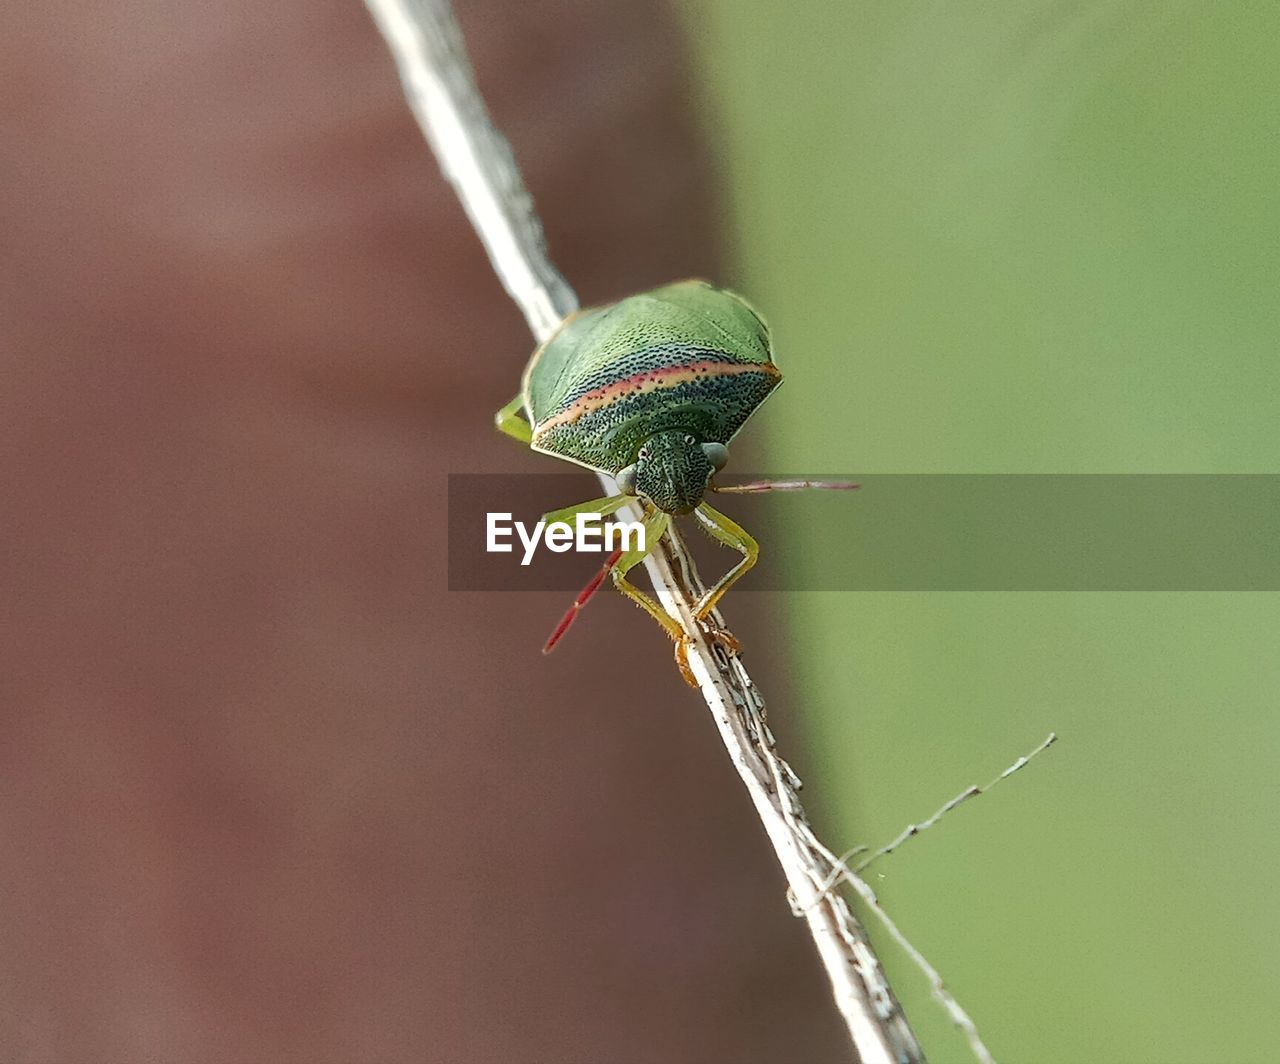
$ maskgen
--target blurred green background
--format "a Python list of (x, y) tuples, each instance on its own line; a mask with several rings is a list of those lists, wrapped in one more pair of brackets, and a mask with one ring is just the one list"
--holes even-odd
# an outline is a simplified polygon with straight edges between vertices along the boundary
[[(680, 5), (701, 63), (708, 132), (718, 147), (736, 241), (734, 282), (767, 312), (789, 385), (760, 416), (770, 469), (824, 473), (1280, 472), (1280, 211), (1280, 5), (1269, 3), (867, 3), (850, 0), (690, 0)], [(1280, 1058), (1280, 910), (1274, 902), (1280, 867), (1280, 596), (1272, 594), (809, 593), (787, 599), (809, 735), (810, 788), (834, 845), (883, 842), (971, 782), (984, 782), (1055, 729), (1063, 741), (1032, 767), (883, 863), (873, 883), (912, 940), (931, 958), (1005, 1062), (1272, 1061)], [(971, 1059), (917, 975), (885, 947), (900, 993), (933, 1061)], [(830, 530), (794, 525), (774, 530), (795, 565), (820, 569)]]

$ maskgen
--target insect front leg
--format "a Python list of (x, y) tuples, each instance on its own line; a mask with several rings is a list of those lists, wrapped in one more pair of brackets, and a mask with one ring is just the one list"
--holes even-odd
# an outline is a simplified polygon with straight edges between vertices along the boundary
[(717, 541), (742, 553), (743, 558), (710, 589), (701, 597), (694, 610), (696, 619), (701, 622), (709, 615), (725, 592), (757, 563), (759, 549), (757, 541), (731, 519), (702, 502), (694, 511), (695, 517), (706, 531)]
[(658, 541), (668, 526), (670, 518), (666, 513), (655, 510), (645, 516), (643, 546), (624, 552), (612, 570), (612, 578), (617, 589), (648, 612), (677, 643), (685, 636), (683, 629), (652, 597), (626, 579), (628, 572), (642, 562), (647, 555), (655, 549)]
[(532, 444), (532, 428), (522, 413), (524, 402), (522, 395), (517, 395), (513, 400), (496, 413), (494, 419), (496, 427), (504, 433), (526, 444)]
[(563, 523), (573, 525), (578, 514), (598, 514), (602, 516), (608, 516), (632, 501), (631, 497), (623, 495), (614, 495), (588, 501), (544, 514), (541, 518), (548, 526), (555, 523)]
[(670, 522), (670, 515), (656, 510), (646, 515), (644, 522), (644, 548), (625, 552), (611, 571), (615, 587), (652, 616), (675, 642), (675, 659), (682, 676), (690, 686), (697, 687), (697, 681), (688, 664), (688, 646), (691, 636), (652, 597), (630, 582), (626, 577), (627, 573), (642, 561), (655, 548)]

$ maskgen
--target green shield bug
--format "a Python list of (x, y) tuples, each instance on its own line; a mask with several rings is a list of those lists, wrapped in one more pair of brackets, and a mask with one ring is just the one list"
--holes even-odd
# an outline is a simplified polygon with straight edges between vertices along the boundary
[[(783, 379), (773, 361), (769, 330), (754, 309), (738, 295), (693, 279), (571, 314), (533, 354), (525, 370), (520, 394), (495, 415), (498, 428), (541, 452), (614, 477), (621, 493), (547, 514), (546, 521), (571, 521), (579, 513), (611, 514), (637, 497), (644, 507), (644, 550), (616, 551), (571, 606), (543, 650), (550, 651), (609, 572), (618, 589), (647, 611), (676, 642), (676, 658), (685, 679), (693, 683), (685, 655), (689, 636), (654, 599), (627, 580), (627, 574), (654, 548), (674, 515), (691, 514), (715, 540), (740, 552), (743, 558), (693, 605), (694, 618), (704, 622), (724, 593), (757, 562), (758, 544), (744, 529), (703, 501), (707, 491), (736, 493), (816, 487), (846, 489), (857, 485), (803, 481), (771, 481), (717, 488), (711, 480), (728, 463), (730, 441)], [(718, 637), (736, 650), (736, 641), (726, 632)]]

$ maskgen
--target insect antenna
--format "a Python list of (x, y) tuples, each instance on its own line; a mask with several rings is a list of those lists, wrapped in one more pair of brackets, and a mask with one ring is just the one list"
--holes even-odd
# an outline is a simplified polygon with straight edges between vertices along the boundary
[(549, 654), (555, 647), (571, 626), (580, 611), (590, 600), (602, 585), (623, 554), (622, 548), (618, 548), (609, 555), (599, 570), (579, 593), (558, 623), (543, 647), (542, 654)]
[(765, 480), (725, 486), (711, 485), (711, 491), (723, 494), (747, 494), (774, 491), (792, 491), (810, 489), (833, 490), (857, 490), (862, 486), (858, 483), (846, 481), (827, 481), (807, 480)]

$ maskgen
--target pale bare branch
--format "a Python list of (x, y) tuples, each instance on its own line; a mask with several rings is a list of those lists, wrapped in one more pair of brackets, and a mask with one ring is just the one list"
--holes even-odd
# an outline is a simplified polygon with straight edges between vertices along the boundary
[[(841, 869), (811, 831), (798, 797), (799, 779), (778, 755), (766, 724), (764, 700), (740, 661), (695, 622), (689, 604), (697, 601), (705, 590), (678, 534), (672, 528), (645, 562), (663, 607), (692, 635), (688, 662), (725, 745), (777, 855), (797, 911), (805, 919), (830, 980), (836, 1002), (846, 1022), (858, 1060), (866, 1064), (911, 1064), (925, 1059), (862, 928), (843, 899), (825, 886)], [(495, 131), (474, 82), (456, 23), (446, 0), (365, 0), (394, 55), (410, 105), (474, 225), (505, 288), (523, 312), (536, 339), (545, 341), (565, 315), (578, 307), (576, 297), (546, 255), (541, 228), (507, 142)], [(601, 477), (607, 491), (617, 491), (609, 478)], [(715, 612), (713, 624), (724, 627), (723, 618)]]

